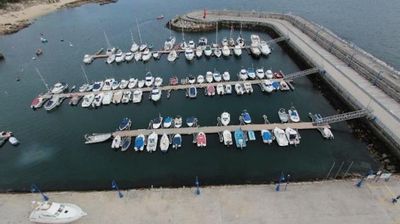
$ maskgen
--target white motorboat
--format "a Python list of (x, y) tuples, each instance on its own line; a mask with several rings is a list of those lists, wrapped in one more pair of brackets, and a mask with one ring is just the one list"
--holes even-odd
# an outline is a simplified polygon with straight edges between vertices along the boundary
[(123, 90), (123, 93), (122, 97), (121, 102), (125, 104), (130, 102), (132, 93), (130, 90), (125, 90), (124, 92)]
[(150, 72), (147, 72), (145, 78), (145, 85), (148, 87), (152, 86), (154, 82), (154, 78)]
[(198, 75), (197, 78), (197, 83), (201, 84), (204, 83), (205, 80), (203, 75)]
[(106, 79), (104, 82), (102, 89), (104, 91), (108, 91), (112, 89), (112, 85), (115, 80), (113, 79)]
[(318, 129), (321, 133), (324, 138), (327, 139), (334, 139), (334, 136), (330, 129), (326, 127)]
[(226, 81), (230, 81), (230, 73), (227, 71), (225, 71), (222, 75), (223, 80)]
[(93, 62), (94, 59), (91, 55), (85, 54), (83, 60), (83, 61), (85, 64), (89, 64)]
[(273, 139), (273, 137), (270, 131), (265, 129), (264, 129), (262, 130), (261, 131), (261, 136), (263, 140), (263, 143), (270, 144), (272, 143)]
[(228, 39), (227, 38), (223, 38), (221, 42), (222, 46), (228, 46)]
[(273, 77), (273, 72), (270, 70), (266, 70), (265, 75), (266, 78), (268, 79), (272, 79)]
[(262, 54), (266, 56), (270, 54), (271, 52), (271, 50), (269, 46), (266, 41), (261, 41), (260, 44), (260, 49)]
[(106, 93), (105, 91), (104, 96), (102, 100), (102, 104), (105, 105), (109, 105), (111, 103), (113, 96), (113, 92), (111, 91), (107, 92)]
[(142, 95), (143, 93), (141, 89), (135, 89), (133, 92), (133, 97), (132, 102), (135, 103), (140, 103), (142, 99)]
[(163, 118), (160, 114), (159, 116), (152, 120), (152, 127), (153, 129), (157, 129), (160, 128), (163, 122)]
[(148, 136), (147, 141), (146, 149), (148, 152), (152, 152), (156, 151), (158, 140), (158, 135), (154, 132), (153, 132)]
[(228, 95), (232, 94), (232, 85), (231, 84), (227, 84), (226, 86), (225, 84), (225, 94), (230, 94)]
[(188, 83), (190, 84), (194, 84), (196, 81), (196, 77), (192, 75), (189, 75), (187, 78)]
[(163, 120), (163, 127), (165, 128), (169, 128), (171, 127), (173, 122), (173, 118), (169, 116), (166, 116)]
[(147, 44), (144, 44), (144, 43), (139, 46), (139, 51), (143, 52), (144, 51), (147, 49), (148, 49), (148, 48)]
[(135, 88), (138, 82), (138, 79), (134, 78), (131, 78), (129, 79), (128, 88), (131, 89)]
[(52, 97), (44, 103), (44, 106), (43, 106), (46, 111), (50, 111), (57, 107), (62, 103), (63, 99), (63, 98), (56, 95), (55, 95)]
[(92, 91), (94, 92), (98, 92), (98, 91), (102, 90), (103, 86), (104, 86), (104, 82), (102, 81), (96, 81), (93, 85)]
[(224, 145), (229, 146), (233, 144), (232, 137), (232, 133), (230, 131), (226, 130), (224, 130), (223, 133), (223, 139)]
[(159, 101), (161, 98), (162, 93), (160, 89), (158, 88), (153, 88), (151, 92), (151, 100), (155, 102)]
[(174, 119), (174, 127), (176, 128), (180, 128), (181, 127), (183, 122), (182, 121), (182, 117), (178, 115), (178, 117), (177, 115)]
[(129, 52), (125, 53), (125, 61), (128, 62), (132, 61), (134, 57), (134, 54), (132, 52)]
[(235, 46), (235, 41), (231, 36), (228, 40), (228, 46), (233, 47)]
[(242, 52), (242, 48), (238, 45), (240, 44), (236, 44), (233, 50), (234, 51), (234, 55), (237, 56), (241, 56)]
[(129, 83), (130, 82), (124, 79), (122, 79), (119, 84), (119, 88), (122, 89), (128, 88), (127, 87)]
[(220, 117), (222, 125), (226, 126), (229, 125), (230, 121), (230, 114), (228, 112), (224, 112), (220, 115), (222, 116)]
[(146, 81), (144, 80), (139, 80), (138, 82), (138, 86), (139, 88), (143, 88), (145, 85)]
[(263, 69), (261, 68), (260, 68), (256, 70), (256, 74), (257, 78), (262, 79), (263, 79), (265, 74)]
[(119, 104), (121, 102), (123, 94), (123, 91), (117, 91), (113, 94), (112, 103), (115, 104)]
[(207, 71), (206, 74), (206, 81), (209, 83), (213, 82), (213, 73), (211, 71)]
[(244, 94), (244, 90), (242, 85), (240, 83), (236, 83), (235, 86), (235, 90), (237, 95), (243, 95)]
[(203, 50), (201, 46), (198, 46), (196, 49), (195, 54), (197, 58), (200, 58), (202, 55), (203, 54)]
[(222, 78), (221, 74), (217, 71), (215, 70), (212, 75), (213, 75), (213, 78), (215, 82), (219, 82), (223, 79)]
[(12, 136), (8, 138), (9, 143), (14, 146), (16, 146), (20, 143), (19, 142), (16, 137)]
[(115, 90), (119, 88), (119, 82), (115, 80), (113, 80), (111, 88), (113, 89), (111, 90)]
[(161, 152), (167, 152), (169, 147), (170, 143), (169, 139), (166, 133), (164, 133), (161, 138), (160, 141), (160, 148)]
[(239, 45), (242, 49), (245, 45), (245, 43), (244, 39), (240, 36), (238, 36), (237, 41), (236, 39), (237, 45)]
[(246, 69), (241, 69), (238, 76), (239, 76), (239, 80), (247, 80), (248, 78), (248, 73)]
[(175, 50), (171, 50), (168, 55), (167, 59), (170, 63), (171, 62), (175, 61), (178, 56), (176, 51)]
[(112, 137), (112, 134), (110, 133), (98, 134), (100, 133), (95, 133), (93, 134), (84, 136), (85, 140), (85, 144), (91, 144), (98, 143), (106, 141)]
[(60, 82), (57, 83), (52, 87), (51, 92), (53, 94), (58, 94), (62, 93), (67, 90), (68, 86), (68, 84)]
[(266, 92), (271, 93), (274, 89), (273, 85), (272, 87), (272, 82), (269, 80), (264, 80), (261, 85), (262, 85), (262, 90)]
[(278, 110), (278, 114), (279, 118), (283, 124), (284, 123), (285, 123), (289, 121), (289, 116), (287, 112), (286, 114), (286, 110), (283, 108), (281, 108)]
[(95, 96), (93, 101), (92, 103), (92, 107), (97, 107), (101, 106), (103, 97), (104, 97), (104, 93), (102, 92), (99, 93)]
[(84, 96), (82, 102), (81, 106), (84, 108), (89, 107), (92, 103), (95, 97), (95, 94), (93, 93), (89, 94), (88, 94)]
[(118, 136), (115, 136), (112, 142), (111, 147), (111, 148), (115, 149), (119, 149), (121, 147), (121, 143), (122, 139), (120, 135), (116, 135)]
[(106, 61), (108, 64), (112, 64), (115, 60), (116, 59), (116, 55), (114, 54), (109, 55), (106, 60)]
[(149, 49), (148, 48), (142, 52), (142, 61), (145, 62), (151, 59), (152, 55)]
[(74, 204), (69, 203), (65, 203), (47, 202), (49, 201), (41, 202), (35, 202), (35, 201), (31, 203), (34, 207), (33, 210), (30, 214), (29, 219), (30, 222), (39, 223), (70, 223), (78, 220), (83, 217), (87, 215), (81, 208)]
[(218, 59), (222, 54), (221, 49), (219, 47), (215, 47), (217, 48), (214, 48), (214, 54)]
[(300, 118), (298, 113), (295, 107), (293, 106), (288, 110), (289, 118), (292, 122), (300, 122)]
[(204, 49), (204, 52), (205, 56), (210, 57), (212, 54), (212, 48), (208, 45), (206, 45)]
[(187, 60), (189, 61), (193, 60), (194, 56), (194, 52), (192, 48), (186, 48), (184, 53)]
[(208, 42), (208, 39), (205, 37), (200, 37), (198, 42), (198, 46), (199, 46), (203, 49), (204, 49)]
[(253, 92), (253, 90), (252, 86), (250, 82), (244, 82), (243, 86), (245, 91), (245, 92), (249, 94)]
[[(111, 48), (107, 48), (106, 51), (106, 55), (110, 55), (115, 54), (115, 53), (117, 49), (114, 47), (109, 47)], [(106, 40), (108, 43), (107, 39), (106, 37)]]
[(125, 59), (124, 60), (124, 55), (122, 51), (120, 50), (119, 49), (115, 55), (115, 61), (116, 63), (120, 63), (124, 61)]
[(253, 55), (257, 57), (259, 57), (261, 54), (260, 47), (259, 49), (259, 44), (256, 44), (252, 43), (250, 47), (250, 50), (252, 54)]
[(284, 131), (281, 129), (277, 127), (275, 127), (273, 131), (275, 138), (279, 146), (288, 146), (289, 143), (287, 137), (286, 139), (285, 131)]
[(139, 45), (135, 42), (133, 41), (132, 45), (131, 46), (130, 51), (134, 53), (139, 50)]
[(251, 79), (255, 79), (256, 77), (256, 73), (254, 69), (255, 68), (248, 68), (247, 71), (248, 77)]
[(138, 51), (134, 53), (134, 57), (135, 61), (140, 61), (142, 58), (142, 53), (139, 51)]
[(193, 40), (190, 40), (188, 43), (188, 47), (192, 49), (195, 49), (196, 48), (195, 43)]
[(164, 50), (168, 50), (166, 51), (173, 49), (173, 48), (175, 44), (176, 40), (175, 36), (170, 36), (164, 43)]
[(216, 91), (218, 95), (224, 95), (225, 93), (225, 89), (223, 84), (219, 83), (216, 88)]
[(88, 91), (88, 89), (90, 85), (91, 84), (86, 83), (84, 84), (83, 85), (79, 87), (79, 92), (84, 92)]
[(259, 45), (261, 40), (260, 41), (260, 37), (258, 35), (254, 34), (253, 33), (250, 37), (251, 41), (251, 43)]
[(297, 131), (289, 127), (288, 126), (285, 130), (286, 137), (290, 145), (296, 145), (300, 143), (300, 136)]
[(164, 80), (160, 77), (156, 77), (154, 83), (155, 86), (158, 87), (162, 85), (163, 81)]
[(230, 56), (231, 52), (228, 46), (226, 45), (225, 44), (222, 48), (222, 52), (223, 56), (228, 57), (226, 56)]

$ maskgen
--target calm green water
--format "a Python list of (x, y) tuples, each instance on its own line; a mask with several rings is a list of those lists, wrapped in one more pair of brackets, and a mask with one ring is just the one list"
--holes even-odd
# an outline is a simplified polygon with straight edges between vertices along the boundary
[[(13, 131), (22, 143), (17, 148), (6, 144), (0, 149), (0, 190), (28, 190), (31, 184), (35, 183), (47, 190), (66, 189), (108, 189), (112, 179), (116, 179), (121, 187), (178, 186), (192, 184), (197, 175), (203, 184), (256, 183), (273, 181), (283, 172), (290, 173), (294, 180), (300, 180), (325, 177), (333, 162), (336, 161), (335, 173), (341, 162), (345, 162), (345, 168), (352, 161), (356, 162), (351, 171), (364, 172), (371, 167), (375, 168), (378, 164), (368, 155), (366, 144), (356, 139), (345, 123), (333, 125), (335, 141), (324, 141), (317, 131), (301, 131), (302, 140), (298, 147), (280, 148), (275, 144), (269, 146), (262, 144), (257, 132), (257, 141), (249, 143), (245, 150), (227, 149), (218, 140), (217, 135), (209, 135), (207, 149), (199, 149), (193, 146), (191, 136), (184, 137), (183, 148), (165, 154), (157, 153), (114, 152), (110, 147), (110, 142), (89, 146), (83, 144), (83, 134), (95, 132), (108, 132), (115, 129), (120, 119), (126, 116), (133, 120), (133, 128), (146, 128), (149, 120), (160, 114), (166, 115), (193, 115), (199, 118), (200, 125), (211, 125), (216, 123), (216, 118), (223, 111), (230, 111), (233, 123), (243, 109), (248, 109), (256, 123), (262, 122), (262, 115), (267, 114), (272, 122), (278, 122), (277, 110), (281, 107), (296, 106), (303, 120), (308, 120), (307, 112), (318, 112), (324, 115), (334, 114), (335, 110), (307, 78), (296, 80), (294, 92), (263, 95), (256, 86), (254, 94), (249, 96), (199, 97), (195, 100), (186, 99), (183, 92), (174, 92), (168, 101), (164, 93), (162, 101), (156, 104), (147, 100), (147, 93), (140, 105), (112, 105), (92, 110), (64, 105), (49, 113), (43, 110), (33, 111), (29, 108), (32, 98), (45, 89), (35, 71), (35, 67), (39, 68), (49, 85), (61, 80), (79, 86), (84, 81), (80, 67), (83, 54), (93, 52), (102, 47), (106, 47), (103, 31), (107, 32), (111, 44), (126, 50), (130, 47), (130, 28), (137, 40), (135, 17), (139, 20), (143, 39), (159, 48), (169, 33), (164, 24), (166, 20), (156, 22), (155, 17), (163, 13), (167, 19), (193, 9), (210, 8), (262, 9), (272, 11), (294, 11), (325, 25), (390, 62), (399, 58), (399, 49), (376, 45), (379, 38), (394, 40), (386, 36), (378, 38), (376, 33), (384, 27), (377, 27), (371, 22), (370, 27), (360, 27), (357, 22), (362, 10), (355, 11), (347, 1), (341, 1), (344, 5), (339, 17), (337, 1), (320, 2), (306, 1), (302, 3), (266, 1), (194, 1), (135, 1), (122, 0), (117, 3), (105, 6), (91, 5), (60, 11), (38, 19), (32, 26), (13, 35), (0, 37), (0, 50), (6, 54), (7, 59), (0, 64), (0, 106), (0, 129)], [(274, 45), (271, 57), (255, 60), (246, 54), (240, 58), (197, 60), (188, 64), (183, 55), (175, 64), (168, 63), (165, 57), (156, 62), (107, 65), (101, 60), (85, 67), (90, 80), (97, 80), (106, 78), (127, 79), (131, 77), (143, 78), (147, 70), (168, 80), (172, 74), (182, 78), (188, 74), (204, 74), (209, 70), (230, 71), (232, 76), (243, 67), (264, 67), (289, 73), (301, 70), (280, 46)], [(366, 15), (380, 8), (387, 7), (387, 13), (395, 10), (387, 5), (370, 2)], [(185, 40), (197, 39), (204, 34), (211, 41), (215, 40), (215, 33), (201, 34), (185, 34)], [(35, 50), (40, 47), (45, 53), (37, 60), (32, 60)], [(385, 21), (386, 17), (375, 17), (389, 29), (394, 25)], [(39, 42), (40, 33), (44, 33), (50, 43), (44, 44)], [(218, 37), (229, 36), (229, 31), (221, 30)], [(264, 33), (259, 33), (262, 39), (271, 39)], [(181, 40), (181, 33), (175, 33), (176, 39)], [(243, 32), (247, 40), (251, 33)], [(21, 78), (20, 82), (15, 81), (17, 76)], [(74, 47), (69, 47), (69, 42), (73, 43)]]

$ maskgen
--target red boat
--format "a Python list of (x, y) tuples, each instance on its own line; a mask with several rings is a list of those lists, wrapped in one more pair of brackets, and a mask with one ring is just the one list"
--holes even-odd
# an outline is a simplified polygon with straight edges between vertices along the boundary
[(207, 88), (207, 94), (208, 96), (212, 96), (215, 95), (215, 87), (212, 85), (208, 85)]
[(197, 135), (196, 139), (197, 141), (197, 146), (200, 147), (206, 147), (207, 143), (207, 141), (206, 136), (204, 132), (199, 132)]
[(173, 77), (171, 77), (170, 80), (170, 85), (177, 85), (179, 81), (177, 77), (175, 76)]
[(33, 99), (30, 107), (33, 109), (37, 109), (41, 107), (45, 101), (42, 97), (37, 97)]
[(164, 17), (164, 15), (161, 15), (156, 18), (158, 20), (162, 20)]

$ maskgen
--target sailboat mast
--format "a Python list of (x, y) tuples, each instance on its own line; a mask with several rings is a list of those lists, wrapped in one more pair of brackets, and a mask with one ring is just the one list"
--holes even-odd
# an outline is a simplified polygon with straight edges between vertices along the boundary
[(87, 75), (83, 66), (81, 64), (81, 68), (83, 72), (84, 77), (86, 80), (87, 84), (89, 84), (89, 81)]
[(242, 36), (242, 23), (240, 23), (240, 36)]
[(218, 21), (216, 24), (216, 44), (218, 44)]
[(111, 48), (111, 45), (105, 31), (103, 31), (106, 41), (108, 49), (109, 48)]
[(140, 44), (142, 44), (142, 40), (140, 30), (137, 19), (136, 18), (136, 23), (139, 35)]
[(40, 72), (38, 68), (35, 68), (36, 71), (40, 78), (44, 84), (48, 92), (49, 90), (50, 92), (50, 90), (47, 83), (46, 84), (45, 80)]
[(134, 42), (132, 30), (130, 28), (130, 31), (132, 43), (133, 45)]
[(185, 41), (184, 34), (184, 28), (182, 26), (182, 35), (183, 43)]

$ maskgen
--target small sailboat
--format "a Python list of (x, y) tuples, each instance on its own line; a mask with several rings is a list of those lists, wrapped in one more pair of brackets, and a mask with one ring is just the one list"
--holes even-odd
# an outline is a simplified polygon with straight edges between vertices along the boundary
[(161, 86), (163, 82), (163, 79), (160, 77), (156, 77), (154, 81), (154, 85), (157, 87)]
[(239, 128), (240, 129), (236, 129), (234, 133), (236, 147), (242, 149), (246, 147), (247, 146), (244, 134), (244, 132)]
[(230, 81), (230, 73), (227, 71), (225, 71), (222, 75), (223, 80), (226, 81)]
[(135, 61), (140, 61), (142, 58), (142, 53), (139, 51), (138, 51), (134, 53), (134, 57)]
[(121, 50), (119, 49), (115, 55), (115, 61), (116, 63), (120, 63), (124, 61), (125, 56)]
[(157, 129), (161, 127), (163, 119), (163, 116), (162, 118), (160, 114), (159, 116), (154, 119), (153, 119), (152, 123), (152, 127), (153, 129)]
[(271, 132), (268, 130), (263, 129), (262, 131), (261, 129), (261, 136), (263, 140), (263, 142), (267, 144), (271, 144), (273, 140)]
[(168, 55), (167, 59), (170, 63), (171, 62), (175, 61), (178, 56), (176, 51), (175, 50), (171, 50)]
[(248, 73), (246, 69), (241, 69), (238, 76), (239, 76), (239, 80), (247, 80), (248, 78)]
[(173, 48), (175, 44), (176, 40), (175, 36), (170, 35), (170, 37), (168, 37), (164, 43), (164, 50), (168, 51), (173, 49)]
[(112, 142), (111, 147), (111, 148), (115, 149), (119, 149), (121, 147), (121, 143), (122, 139), (120, 135), (116, 135), (118, 136), (115, 136)]
[(182, 138), (180, 134), (175, 134), (172, 140), (172, 147), (175, 149), (180, 148), (182, 144)]
[(293, 105), (288, 111), (290, 121), (295, 122), (300, 122), (300, 118), (298, 113), (295, 107)]
[(275, 127), (273, 131), (275, 136), (275, 138), (279, 146), (288, 146), (289, 143), (286, 137), (285, 133), (286, 132), (281, 129), (277, 127)]
[(130, 119), (126, 117), (122, 119), (118, 126), (118, 129), (121, 131), (125, 130), (129, 130), (131, 126), (132, 123)]
[(176, 128), (180, 128), (182, 125), (182, 117), (178, 115), (178, 117), (177, 115), (174, 119), (174, 127)]
[(300, 143), (300, 136), (297, 131), (289, 127), (288, 126), (285, 130), (286, 138), (287, 138), (290, 145), (296, 145)]
[(127, 52), (126, 54), (125, 52), (125, 56), (124, 60), (127, 62), (129, 62), (133, 60), (134, 56), (135, 55), (131, 52)]
[(134, 53), (138, 51), (139, 49), (139, 45), (137, 43), (133, 41), (132, 45), (131, 46), (130, 51)]
[(243, 110), (243, 113), (242, 111), (241, 116), (245, 124), (250, 124), (252, 122), (250, 114), (246, 111), (248, 110)]
[(162, 93), (160, 89), (156, 87), (154, 87), (151, 92), (151, 100), (155, 102), (159, 101), (161, 98)]
[(172, 126), (173, 118), (169, 116), (166, 116), (163, 120), (163, 127), (166, 128), (170, 128)]
[(223, 84), (219, 83), (216, 87), (216, 91), (218, 95), (224, 95), (225, 93), (225, 89)]
[(206, 136), (204, 132), (199, 132), (197, 135), (196, 139), (197, 145), (197, 147), (206, 147), (207, 143), (207, 141)]
[(125, 104), (130, 102), (132, 97), (130, 96), (132, 96), (132, 92), (129, 90), (125, 90), (124, 92), (123, 90), (123, 93), (122, 97), (121, 102)]
[(161, 138), (160, 141), (160, 148), (161, 152), (167, 152), (170, 144), (169, 139), (166, 133), (164, 133)]
[(29, 216), (29, 221), (36, 223), (70, 223), (78, 220), (83, 217), (87, 215), (80, 207), (74, 204), (68, 203), (60, 203), (44, 201), (45, 202), (35, 202), (35, 200), (32, 204), (34, 208), (33, 209)]
[(222, 116), (220, 117), (222, 125), (226, 126), (229, 125), (230, 121), (230, 114), (228, 112), (224, 112), (220, 115)]
[(132, 102), (135, 103), (139, 103), (141, 102), (143, 93), (141, 89), (135, 89), (133, 92), (133, 97)]
[(264, 70), (261, 68), (260, 68), (256, 70), (256, 75), (258, 79), (263, 79), (265, 74), (264, 75)]
[(281, 108), (278, 110), (278, 114), (279, 118), (283, 124), (284, 123), (285, 123), (289, 121), (289, 116), (287, 112), (286, 114), (286, 110), (283, 108)]
[(137, 151), (143, 151), (144, 147), (145, 136), (142, 134), (138, 135), (135, 139), (134, 150)]
[(222, 134), (223, 134), (223, 139), (224, 145), (229, 146), (233, 144), (232, 137), (232, 133), (230, 131), (226, 130), (224, 130)]
[(211, 71), (207, 71), (206, 74), (206, 81), (209, 83), (213, 82), (213, 73)]
[(235, 90), (238, 96), (239, 95), (243, 95), (244, 94), (244, 90), (242, 85), (240, 83), (236, 83), (235, 86)]
[(201, 84), (204, 83), (205, 80), (203, 75), (198, 75), (197, 78), (197, 83)]
[(154, 132), (153, 132), (148, 136), (147, 141), (146, 149), (148, 152), (152, 152), (156, 151), (158, 140), (158, 135)]
[(142, 61), (145, 62), (151, 59), (152, 55), (149, 49), (147, 47), (142, 53)]
[(234, 55), (238, 57), (241, 56), (242, 52), (242, 49), (239, 44), (236, 44), (234, 47), (233, 52), (234, 50)]

